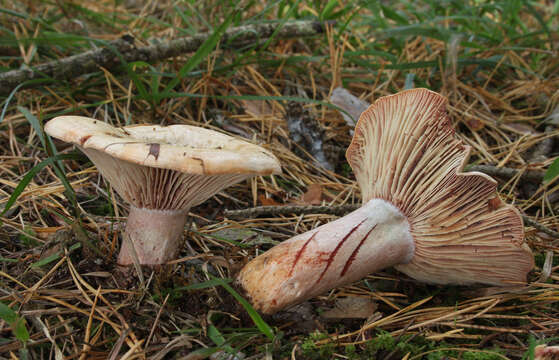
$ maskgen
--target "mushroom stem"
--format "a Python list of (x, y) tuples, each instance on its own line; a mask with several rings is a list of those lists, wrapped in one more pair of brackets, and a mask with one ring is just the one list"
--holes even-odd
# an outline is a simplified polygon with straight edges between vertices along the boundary
[(118, 264), (123, 265), (129, 265), (134, 263), (134, 254), (130, 246), (133, 245), (139, 264), (144, 265), (153, 265), (162, 264), (176, 257), (182, 237), (188, 212), (188, 209), (178, 210), (160, 210), (144, 208), (131, 207), (120, 252), (118, 258)]
[(238, 277), (238, 281), (251, 299), (254, 306), (262, 312), (270, 314), (336, 287), (354, 282), (373, 272), (393, 265), (407, 263), (413, 258), (415, 247), (414, 241), (410, 233), (408, 220), (392, 203), (379, 199), (372, 199), (355, 211), (339, 219), (297, 236), (275, 247), (254, 259), (245, 266)]

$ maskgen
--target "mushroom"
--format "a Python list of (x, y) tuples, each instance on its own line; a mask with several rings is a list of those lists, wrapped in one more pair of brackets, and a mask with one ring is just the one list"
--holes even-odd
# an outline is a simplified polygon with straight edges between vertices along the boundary
[(137, 125), (118, 128), (91, 118), (75, 116), (62, 116), (53, 119), (45, 125), (45, 131), (53, 137), (75, 144), (87, 155), (122, 198), (131, 204), (123, 241), (117, 262), (122, 265), (133, 264), (136, 257), (140, 264), (153, 265), (162, 264), (176, 257), (181, 241), (188, 212), (191, 207), (198, 205), (224, 188), (256, 175), (281, 174), (280, 165), (276, 157), (263, 148), (208, 129), (185, 125), (160, 126), (156, 125)]
[(496, 181), (484, 174), (476, 172), (463, 173), (471, 149), (456, 137), (446, 112), (447, 98), (426, 89), (413, 89), (379, 99), (360, 116), (353, 139), (346, 154), (362, 192), (363, 206), (343, 217), (285, 241), (249, 262), (241, 271), (237, 279), (257, 309), (265, 313), (273, 313), (339, 286), (354, 282), (373, 272), (392, 266), (416, 280), (438, 284), (469, 284), (478, 283), (504, 286), (526, 281), (527, 274), (533, 266), (533, 257), (529, 248), (523, 241), (523, 220), (515, 207), (503, 204), (496, 192)]
[(544, 344), (542, 345), (537, 345), (534, 350), (534, 360), (559, 360), (559, 346), (548, 346)]

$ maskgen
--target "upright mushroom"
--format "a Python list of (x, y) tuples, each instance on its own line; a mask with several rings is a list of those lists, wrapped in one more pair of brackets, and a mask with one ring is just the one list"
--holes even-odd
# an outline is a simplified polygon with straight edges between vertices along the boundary
[(278, 160), (269, 152), (261, 147), (208, 129), (185, 125), (173, 125), (165, 127), (156, 125), (140, 125), (118, 128), (94, 119), (76, 116), (63, 116), (52, 119), (45, 126), (45, 131), (53, 137), (76, 144), (92, 161), (121, 197), (131, 204), (124, 239), (117, 262), (122, 265), (132, 264), (136, 255), (140, 264), (153, 265), (165, 263), (177, 256), (189, 208), (201, 203), (224, 188), (256, 175), (280, 174), (281, 170)]
[(527, 274), (534, 265), (530, 248), (522, 242), (524, 237), (522, 218), (514, 207), (503, 204), (496, 192), (496, 182), (485, 174), (473, 172), (462, 172), (470, 151), (454, 134), (446, 112), (446, 98), (426, 89), (413, 89), (379, 99), (360, 116), (351, 145), (346, 154), (362, 192), (363, 206), (346, 216), (290, 239), (254, 259), (243, 268), (238, 279), (256, 308), (265, 313), (272, 313), (338, 286), (353, 282), (375, 271), (391, 266), (418, 280), (439, 284), (477, 284), (510, 285), (526, 281)]

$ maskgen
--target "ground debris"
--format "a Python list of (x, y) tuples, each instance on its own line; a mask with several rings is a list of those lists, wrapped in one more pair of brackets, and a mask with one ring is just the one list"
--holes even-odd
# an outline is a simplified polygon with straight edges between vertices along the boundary
[(377, 308), (377, 304), (370, 299), (365, 297), (350, 296), (336, 299), (335, 306), (321, 313), (321, 316), (328, 319), (368, 319), (373, 315)]
[(349, 115), (343, 112), (340, 112), (346, 122), (348, 126), (352, 128), (351, 133), (353, 135), (353, 130), (362, 112), (366, 110), (370, 105), (369, 103), (357, 97), (352, 94), (346, 89), (341, 87), (336, 87), (333, 91), (330, 97), (330, 101), (337, 106), (346, 111)]
[[(293, 142), (306, 151), (323, 167), (329, 170), (333, 170), (334, 166), (329, 162), (324, 150), (323, 130), (320, 124), (300, 103), (292, 101), (288, 103), (286, 110), (286, 119), (290, 137)], [(299, 154), (302, 152), (295, 147), (294, 152)]]

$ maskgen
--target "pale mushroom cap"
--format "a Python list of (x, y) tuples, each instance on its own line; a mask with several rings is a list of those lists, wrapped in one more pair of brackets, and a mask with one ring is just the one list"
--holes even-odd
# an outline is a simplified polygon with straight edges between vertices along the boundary
[(525, 282), (527, 274), (533, 267), (533, 257), (527, 245), (523, 243), (524, 235), (522, 218), (515, 207), (503, 204), (496, 192), (496, 182), (485, 174), (474, 172), (464, 173), (463, 168), (469, 157), (470, 148), (462, 143), (455, 135), (446, 112), (447, 98), (426, 89), (413, 89), (379, 99), (362, 114), (355, 129), (355, 134), (346, 156), (355, 173), (357, 181), (361, 189), (364, 203), (375, 198), (383, 199), (393, 204), (407, 216), (415, 243), (415, 253), (411, 263), (395, 266), (401, 271), (416, 279), (427, 282), (443, 284), (452, 283), (460, 284), (481, 283), (502, 285)]
[(269, 175), (281, 173), (280, 164), (273, 154), (261, 147), (212, 130), (186, 125), (171, 125), (166, 127), (157, 125), (137, 125), (118, 128), (98, 120), (79, 116), (60, 116), (49, 121), (45, 126), (45, 131), (53, 137), (79, 145), (82, 149), (94, 149), (118, 159), (141, 165), (178, 171), (186, 173), (204, 175), (237, 174)]
[(155, 125), (140, 125), (118, 128), (104, 122), (89, 118), (76, 116), (62, 116), (53, 119), (45, 125), (45, 131), (53, 137), (76, 144), (93, 162), (102, 174), (125, 200), (138, 208), (166, 210), (183, 210), (199, 204), (224, 188), (256, 175), (264, 175), (281, 173), (279, 161), (270, 152), (259, 146), (210, 130), (188, 125), (173, 125), (166, 127)]

